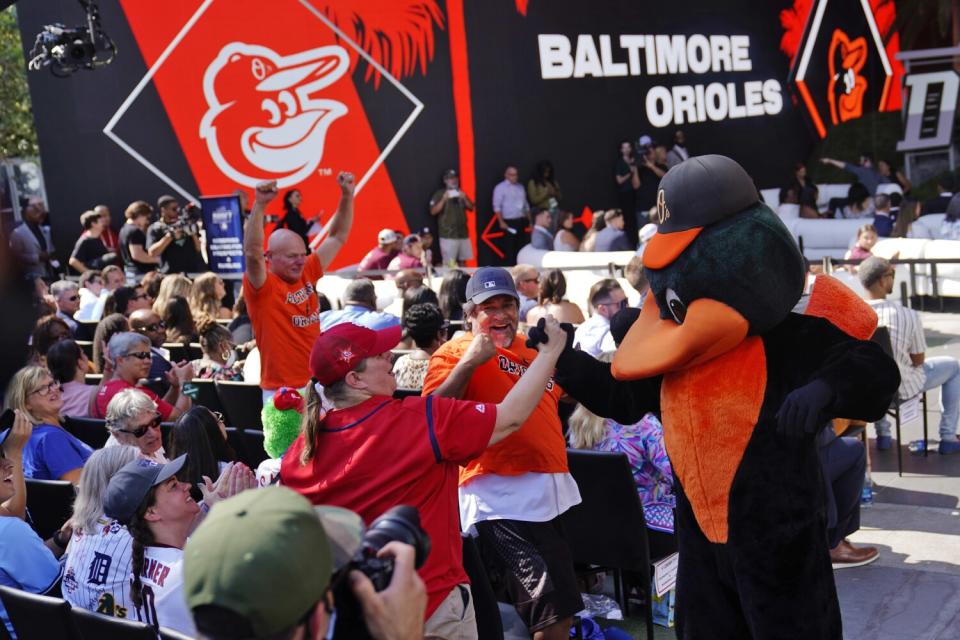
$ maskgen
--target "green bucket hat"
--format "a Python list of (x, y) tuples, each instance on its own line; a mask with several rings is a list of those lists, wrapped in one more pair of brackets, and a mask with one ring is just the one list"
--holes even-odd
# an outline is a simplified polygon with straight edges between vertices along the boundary
[[(314, 507), (301, 495), (287, 488), (273, 486), (241, 493), (216, 505), (190, 538), (184, 549), (184, 590), (188, 606), (193, 611), (197, 628), (201, 633), (240, 638), (269, 636), (293, 627), (323, 598), (333, 574), (347, 564), (360, 545), (364, 529), (362, 519), (351, 511), (335, 507)], [(224, 629), (222, 610), (227, 610), (238, 620), (245, 620), (248, 624)]]

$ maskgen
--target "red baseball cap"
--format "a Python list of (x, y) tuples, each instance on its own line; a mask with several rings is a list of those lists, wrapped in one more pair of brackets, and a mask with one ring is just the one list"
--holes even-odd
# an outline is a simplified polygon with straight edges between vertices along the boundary
[(399, 325), (376, 331), (350, 323), (341, 323), (322, 333), (315, 341), (310, 356), (310, 368), (313, 376), (321, 385), (329, 385), (342, 379), (364, 359), (382, 354), (396, 347), (401, 338), (402, 330)]

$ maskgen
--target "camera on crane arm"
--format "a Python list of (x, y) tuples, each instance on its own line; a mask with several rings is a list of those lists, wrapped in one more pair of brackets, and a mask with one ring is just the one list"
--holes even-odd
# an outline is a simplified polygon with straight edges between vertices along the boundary
[(69, 28), (59, 23), (44, 26), (42, 31), (37, 35), (28, 64), (29, 70), (39, 70), (48, 65), (52, 73), (58, 77), (65, 77), (82, 68), (90, 70), (109, 64), (114, 59), (117, 50), (112, 40), (104, 31), (100, 23), (99, 9), (93, 0), (78, 0), (85, 12), (87, 21), (86, 25)]

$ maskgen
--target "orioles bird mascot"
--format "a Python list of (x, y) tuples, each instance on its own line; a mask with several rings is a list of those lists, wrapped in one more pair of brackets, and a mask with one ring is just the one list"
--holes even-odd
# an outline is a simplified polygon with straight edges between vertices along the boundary
[[(781, 638), (841, 639), (841, 621), (827, 543), (823, 482), (815, 436), (835, 417), (873, 420), (882, 416), (900, 382), (897, 367), (875, 344), (858, 339), (871, 336), (877, 321), (871, 309), (835, 280), (820, 276), (801, 313), (794, 312), (805, 286), (804, 262), (791, 235), (773, 212), (760, 201), (754, 182), (739, 164), (725, 156), (694, 157), (671, 169), (661, 180), (658, 196), (659, 228), (642, 257), (651, 292), (610, 366), (569, 347), (558, 362), (556, 380), (591, 411), (626, 425), (638, 421), (647, 410), (661, 413), (665, 443), (675, 476), (679, 562), (677, 589), (677, 636), (684, 639), (729, 640)], [(535, 327), (530, 342), (543, 339)]]

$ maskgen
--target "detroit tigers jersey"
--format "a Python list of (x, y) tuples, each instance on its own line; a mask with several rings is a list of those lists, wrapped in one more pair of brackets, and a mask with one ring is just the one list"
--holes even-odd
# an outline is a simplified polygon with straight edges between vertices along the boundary
[(120, 618), (135, 618), (131, 609), (130, 588), (131, 555), (132, 539), (125, 527), (115, 520), (103, 517), (97, 520), (97, 528), (90, 532), (75, 530), (67, 549), (62, 588), (63, 597), (73, 606)]
[(142, 595), (142, 606), (136, 610), (138, 620), (158, 628), (163, 626), (196, 638), (197, 633), (183, 590), (183, 550), (174, 548), (152, 546), (145, 548), (144, 561), (141, 573)]

